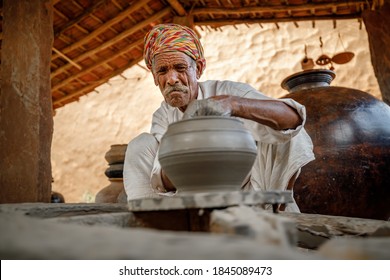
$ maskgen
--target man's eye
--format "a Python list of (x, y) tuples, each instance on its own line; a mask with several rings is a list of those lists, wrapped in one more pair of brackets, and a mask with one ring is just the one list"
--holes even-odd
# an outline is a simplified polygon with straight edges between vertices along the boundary
[(180, 66), (176, 68), (178, 70), (176, 71), (182, 72), (187, 70), (187, 67), (183, 66)]

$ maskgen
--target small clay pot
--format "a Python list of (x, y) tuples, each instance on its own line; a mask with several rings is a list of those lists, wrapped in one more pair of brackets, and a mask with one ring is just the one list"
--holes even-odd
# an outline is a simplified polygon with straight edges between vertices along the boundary
[(110, 184), (102, 189), (98, 192), (95, 198), (95, 203), (116, 203), (118, 202), (118, 198), (121, 193), (124, 189), (123, 179), (118, 178), (114, 178), (112, 179), (108, 179), (110, 180)]
[(64, 196), (60, 193), (53, 191), (51, 193), (51, 203), (65, 203), (65, 201)]
[(179, 121), (170, 125), (161, 140), (159, 155), (159, 160), (163, 169), (180, 194), (181, 193), (219, 192), (230, 191), (236, 191), (240, 189), (241, 185), (253, 166), (257, 153), (255, 142), (253, 137), (240, 120), (231, 117), (213, 116), (205, 116)]
[(123, 178), (123, 163), (119, 164), (110, 164), (108, 168), (105, 171), (105, 175), (109, 178)]
[(105, 157), (106, 161), (110, 164), (123, 163), (124, 161), (126, 151), (127, 147), (127, 144), (113, 144), (115, 145), (111, 145), (110, 150), (106, 152)]

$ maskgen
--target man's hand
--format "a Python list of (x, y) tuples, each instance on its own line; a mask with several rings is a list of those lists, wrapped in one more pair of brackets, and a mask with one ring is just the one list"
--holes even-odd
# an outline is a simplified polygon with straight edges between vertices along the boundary
[(294, 129), (302, 123), (302, 119), (295, 109), (278, 100), (268, 99), (263, 100), (243, 98), (237, 96), (225, 95), (220, 95), (201, 100), (195, 100), (191, 102), (184, 113), (183, 119), (187, 119), (199, 116), (215, 115), (220, 116), (233, 116), (251, 120), (270, 127), (276, 130)]
[(163, 184), (167, 192), (175, 192), (176, 190), (176, 189), (171, 181), (167, 176), (163, 170), (161, 170), (161, 176)]
[(212, 115), (217, 116), (232, 116), (232, 107), (229, 100), (231, 98), (228, 96), (219, 96), (217, 97), (212, 97), (207, 99), (199, 100), (193, 100), (188, 106), (185, 112), (184, 111), (183, 119), (187, 119), (192, 118), (198, 116), (208, 116)]

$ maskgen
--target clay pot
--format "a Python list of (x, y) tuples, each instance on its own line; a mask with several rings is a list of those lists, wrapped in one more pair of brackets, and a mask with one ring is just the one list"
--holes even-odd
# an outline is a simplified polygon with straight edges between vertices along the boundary
[(106, 161), (110, 164), (123, 163), (124, 161), (126, 150), (127, 148), (127, 144), (115, 144), (110, 146), (110, 150), (107, 151), (105, 155), (105, 157)]
[(329, 86), (335, 75), (331, 70), (311, 70), (301, 72), (288, 77), (282, 82), (282, 87), (291, 92), (283, 98), (291, 98), (306, 106), (307, 114), (307, 122), (305, 127), (313, 142), (316, 159), (303, 167), (294, 187), (294, 194), (301, 211), (305, 213), (311, 213), (387, 220), (390, 216), (390, 107), (383, 102), (365, 92), (349, 88)]
[(315, 61), (311, 58), (305, 57), (301, 60), (301, 66), (303, 70), (306, 70), (313, 69), (315, 65), (314, 62)]
[(213, 116), (205, 116), (186, 120), (182, 120), (169, 125), (168, 129), (161, 140), (159, 155), (159, 160), (163, 169), (177, 189), (179, 194), (188, 193), (213, 192), (238, 191), (241, 185), (251, 169), (257, 154), (255, 142), (250, 132), (246, 129), (241, 121), (237, 119), (229, 117)]
[(53, 191), (51, 193), (51, 203), (65, 203), (65, 201), (64, 196), (60, 193)]
[(111, 178), (113, 179), (109, 179), (110, 183), (109, 185), (100, 190), (97, 194), (95, 198), (95, 203), (116, 203), (118, 202), (118, 198), (121, 194), (124, 189), (123, 179), (117, 178)]
[(124, 164), (122, 163), (120, 164), (110, 164), (108, 168), (105, 171), (105, 175), (109, 178), (123, 178), (123, 168)]

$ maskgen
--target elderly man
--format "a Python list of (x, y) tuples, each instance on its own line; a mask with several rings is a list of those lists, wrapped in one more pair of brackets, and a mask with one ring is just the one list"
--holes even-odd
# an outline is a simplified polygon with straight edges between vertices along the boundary
[[(175, 188), (159, 164), (158, 157), (159, 143), (169, 124), (185, 118), (189, 118), (204, 113), (236, 117), (240, 118), (251, 132), (257, 142), (258, 154), (249, 178), (242, 186), (242, 190), (280, 190), (291, 189), (295, 180), (299, 174), (301, 167), (314, 159), (312, 142), (303, 127), (306, 119), (305, 107), (290, 99), (273, 99), (266, 96), (247, 84), (230, 81), (213, 81), (198, 82), (206, 66), (203, 49), (198, 38), (191, 28), (175, 24), (161, 24), (154, 27), (145, 37), (144, 56), (147, 67), (152, 71), (155, 85), (159, 87), (164, 99), (160, 107), (153, 115), (151, 133), (143, 133), (130, 142), (126, 152), (124, 168), (124, 183), (128, 200), (152, 197), (160, 195), (175, 195)], [(287, 205), (286, 211), (300, 212), (296, 204)]]

